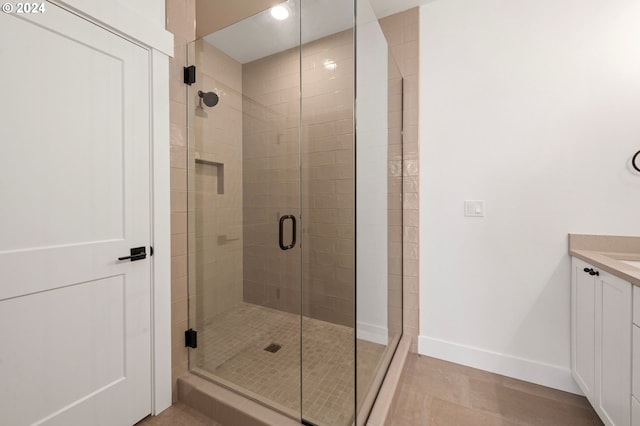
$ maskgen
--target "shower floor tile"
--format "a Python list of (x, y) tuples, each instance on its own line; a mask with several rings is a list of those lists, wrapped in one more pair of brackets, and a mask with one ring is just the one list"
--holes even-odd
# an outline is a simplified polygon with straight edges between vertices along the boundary
[[(354, 332), (351, 328), (255, 305), (242, 303), (213, 319), (210, 324), (198, 328), (198, 348), (191, 353), (191, 366), (207, 375), (242, 389), (247, 395), (295, 416), (300, 416), (300, 348), (302, 344), (302, 390), (303, 418), (320, 425), (347, 425), (353, 423), (354, 405)], [(362, 401), (383, 356), (386, 346), (358, 339), (358, 403)], [(272, 344), (280, 345), (280, 349), (275, 352), (264, 350)], [(301, 342), (300, 335), (301, 326), (303, 338)]]

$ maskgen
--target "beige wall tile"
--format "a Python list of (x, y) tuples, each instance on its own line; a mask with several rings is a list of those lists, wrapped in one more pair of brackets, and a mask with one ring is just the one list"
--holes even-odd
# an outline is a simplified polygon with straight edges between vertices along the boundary
[(170, 196), (171, 212), (187, 212), (187, 191), (171, 191)]
[(419, 299), (419, 264), (417, 260), (419, 256), (418, 238), (419, 234), (419, 201), (418, 134), (418, 92), (419, 52), (418, 47), (419, 25), (419, 17), (418, 8), (414, 8), (385, 18), (379, 21), (389, 44), (391, 52), (395, 59), (405, 80), (404, 117), (404, 140), (403, 155), (405, 161), (403, 175), (405, 179), (404, 186), (403, 226), (404, 248), (405, 259), (404, 264), (404, 300), (412, 305), (405, 305), (404, 326), (404, 333), (414, 338), (412, 344), (412, 351), (417, 351), (416, 337), (419, 333), (419, 306), (416, 306)]
[(187, 275), (187, 255), (181, 256), (172, 256), (171, 261), (172, 279), (176, 279)]
[[(297, 121), (299, 117), (298, 104), (298, 53), (294, 49), (244, 65), (243, 72), (245, 160), (244, 165), (245, 227), (256, 229), (251, 223), (270, 223), (272, 228), (279, 214), (283, 214), (302, 203), (314, 209), (305, 213), (305, 274), (306, 314), (334, 322), (343, 323), (349, 317), (352, 322), (353, 303), (339, 302), (353, 293), (353, 272), (346, 274), (341, 270), (353, 270), (353, 217), (352, 122), (352, 73), (327, 72), (321, 64), (329, 56), (338, 63), (338, 70), (353, 70), (352, 36), (345, 34), (319, 40), (303, 47), (303, 66), (306, 71), (303, 75), (302, 99), (303, 125), (303, 188), (298, 188), (299, 177), (294, 168), (291, 173), (282, 172), (292, 165), (297, 168), (298, 149)], [(245, 239), (245, 252), (254, 254), (245, 258), (245, 298), (259, 299), (274, 306), (283, 306), (288, 310), (300, 310), (295, 303), (282, 302), (283, 291), (296, 280), (296, 274), (283, 273), (283, 268), (266, 269), (258, 264), (252, 265), (273, 250), (273, 242), (277, 235), (264, 233), (265, 239)], [(328, 298), (318, 286), (335, 280), (337, 274), (342, 288), (334, 293), (335, 298)], [(280, 289), (280, 302), (269, 299), (270, 290), (256, 283), (260, 278), (270, 282), (271, 288)], [(292, 187), (279, 184), (285, 178), (297, 185)], [(263, 137), (276, 128), (276, 137), (272, 139)], [(273, 207), (270, 211), (254, 209), (260, 205)], [(340, 235), (352, 241), (335, 240)], [(298, 194), (301, 189), (305, 198), (300, 200)], [(289, 125), (293, 125), (292, 132), (285, 129)], [(268, 144), (266, 151), (259, 143)], [(337, 229), (340, 225), (350, 229)], [(291, 297), (298, 297), (294, 290)]]
[[(221, 100), (214, 108), (195, 106), (193, 128), (195, 136), (195, 145), (192, 149), (198, 152), (200, 158), (225, 164), (222, 169), (215, 165), (196, 163), (192, 170), (190, 185), (193, 202), (193, 217), (190, 223), (196, 239), (191, 255), (192, 269), (190, 280), (195, 289), (197, 323), (206, 323), (219, 314), (242, 302), (243, 261), (243, 209), (242, 106), (241, 84), (242, 68), (240, 64), (202, 40), (197, 40), (194, 46), (198, 71), (198, 78), (193, 90), (215, 91)], [(223, 174), (222, 194), (218, 192), (219, 172)]]
[(173, 191), (187, 191), (187, 182), (186, 173), (184, 169), (176, 168), (171, 167), (170, 172), (170, 189)]
[(166, 0), (166, 29), (179, 37), (187, 38), (192, 41), (195, 37), (195, 0)]
[(171, 145), (178, 146), (187, 146), (187, 131), (186, 127), (178, 124), (170, 123), (170, 141)]
[[(173, 279), (172, 277), (171, 296), (172, 301), (187, 297), (188, 296), (187, 277), (186, 275)], [(172, 312), (172, 317), (182, 313), (176, 313)]]
[(170, 167), (178, 169), (184, 169), (186, 175), (187, 157), (187, 152), (186, 147), (180, 146), (171, 146), (170, 151)]
[(171, 216), (171, 234), (186, 234), (187, 230), (187, 213), (182, 213), (174, 212)]

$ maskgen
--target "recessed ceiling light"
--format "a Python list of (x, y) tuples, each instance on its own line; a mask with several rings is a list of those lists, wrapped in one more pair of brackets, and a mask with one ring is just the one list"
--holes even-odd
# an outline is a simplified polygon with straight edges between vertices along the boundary
[(277, 6), (276, 6), (271, 9), (271, 13), (272, 17), (278, 20), (283, 20), (288, 18), (289, 16), (289, 11), (286, 7), (279, 5)]

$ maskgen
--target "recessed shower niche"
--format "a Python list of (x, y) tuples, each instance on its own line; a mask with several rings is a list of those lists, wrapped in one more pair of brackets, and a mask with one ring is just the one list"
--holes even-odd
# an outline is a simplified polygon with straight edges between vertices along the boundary
[(317, 425), (364, 425), (402, 332), (402, 78), (392, 59), (380, 26), (367, 1), (355, 3), (341, 0), (285, 1), (288, 17), (278, 21), (269, 9), (194, 41), (188, 45), (188, 65), (196, 66), (196, 82), (188, 87), (189, 125), (188, 169), (189, 327), (197, 331), (198, 347), (189, 351), (190, 371), (294, 419)]

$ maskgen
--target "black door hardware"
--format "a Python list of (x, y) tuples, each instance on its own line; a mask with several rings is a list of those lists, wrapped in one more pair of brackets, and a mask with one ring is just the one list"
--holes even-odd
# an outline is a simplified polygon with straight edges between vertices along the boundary
[(583, 268), (584, 272), (589, 273), (589, 275), (594, 276), (600, 276), (599, 271), (596, 271), (592, 268)]
[(185, 84), (190, 85), (191, 85), (196, 82), (196, 68), (194, 65), (190, 65), (192, 66), (184, 67), (184, 71), (183, 80)]
[(185, 347), (196, 348), (197, 348), (197, 331), (196, 331), (192, 329), (189, 329), (185, 331)]
[[(291, 215), (285, 215), (280, 217), (279, 224), (279, 247), (283, 250), (288, 250), (295, 247), (296, 241), (296, 220), (295, 216)], [(292, 239), (290, 245), (284, 245), (284, 222), (289, 219), (290, 219), (292, 223)]]
[(635, 170), (639, 172), (640, 172), (640, 166), (639, 162), (640, 152), (640, 151), (636, 152), (632, 159), (632, 165)]
[(135, 261), (145, 259), (147, 255), (146, 253), (146, 249), (143, 245), (142, 247), (131, 248), (130, 251), (130, 256), (120, 257), (117, 259), (121, 261), (126, 260)]

